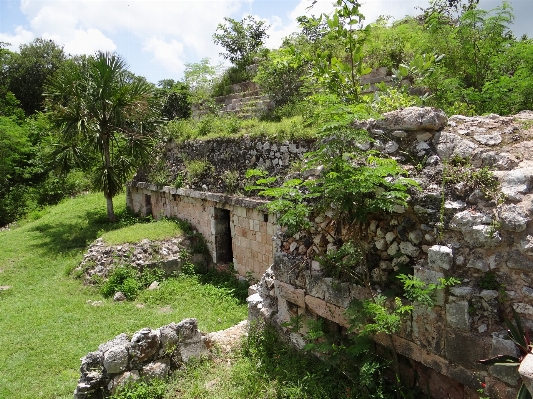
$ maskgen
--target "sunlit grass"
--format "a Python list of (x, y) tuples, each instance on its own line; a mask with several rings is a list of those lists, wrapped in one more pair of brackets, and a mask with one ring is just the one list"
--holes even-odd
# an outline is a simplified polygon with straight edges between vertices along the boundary
[[(246, 318), (247, 308), (225, 288), (220, 289), (194, 278), (183, 279), (178, 282), (167, 281), (157, 293), (160, 299), (142, 293), (137, 301), (118, 303), (103, 298), (96, 288), (86, 287), (65, 273), (78, 265), (87, 246), (103, 233), (124, 227), (124, 223), (112, 224), (106, 220), (105, 200), (100, 193), (67, 200), (57, 206), (48, 208), (38, 220), (27, 221), (20, 227), (0, 233), (0, 285), (12, 287), (0, 294), (0, 398), (71, 398), (79, 376), (80, 358), (119, 333), (136, 331), (144, 327), (154, 328), (189, 317), (197, 317), (201, 331), (213, 331), (226, 328)], [(116, 212), (123, 219), (128, 217), (125, 212), (125, 195), (115, 197)], [(102, 306), (92, 306), (88, 301), (102, 301)], [(202, 293), (205, 285), (207, 295)]]
[(138, 242), (144, 239), (155, 240), (160, 240), (172, 237), (177, 237), (183, 235), (184, 232), (181, 224), (171, 220), (162, 220), (151, 223), (138, 224), (107, 232), (102, 235), (103, 241), (111, 245), (117, 245), (125, 243), (133, 243)]

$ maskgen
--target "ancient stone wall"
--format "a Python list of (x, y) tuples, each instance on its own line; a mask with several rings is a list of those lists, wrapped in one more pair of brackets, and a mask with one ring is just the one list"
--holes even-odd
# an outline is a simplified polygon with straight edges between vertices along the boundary
[[(486, 116), (469, 118), (458, 116), (447, 119), (441, 111), (429, 109), (409, 108), (384, 115), (384, 120), (356, 122), (356, 126), (366, 129), (375, 140), (362, 147), (385, 152), (399, 161), (420, 186), (420, 190), (411, 192), (410, 207), (397, 207), (392, 214), (375, 215), (366, 223), (359, 226), (357, 239), (366, 249), (372, 289), (379, 293), (399, 272), (410, 272), (427, 283), (437, 283), (439, 277), (456, 277), (461, 284), (439, 292), (432, 308), (415, 303), (412, 314), (405, 317), (401, 331), (393, 337), (398, 353), (413, 361), (413, 366), (421, 376), (421, 387), (428, 381), (433, 398), (477, 398), (477, 389), (486, 384), (485, 392), (493, 398), (515, 397), (520, 381), (516, 368), (500, 366), (483, 367), (476, 361), (500, 354), (517, 356), (517, 348), (506, 337), (504, 318), (512, 318), (511, 307), (518, 313), (528, 328), (533, 327), (533, 280), (529, 273), (533, 268), (533, 193), (533, 128), (533, 112), (524, 112), (513, 117)], [(332, 321), (345, 329), (349, 325), (344, 312), (352, 300), (369, 298), (369, 288), (329, 277), (320, 262), (320, 255), (337, 249), (339, 243), (353, 239), (354, 226), (341, 224), (329, 212), (316, 216), (310, 230), (283, 239), (273, 264), (256, 287), (257, 292), (249, 298), (252, 317), (263, 317), (278, 325), (296, 345), (304, 345), (305, 327), (299, 332), (286, 330), (284, 324), (297, 314), (300, 320), (321, 318)], [(489, 195), (471, 182), (480, 176), (472, 173), (484, 173), (488, 183), (493, 174), (499, 181), (497, 192)], [(465, 161), (462, 178), (451, 183), (443, 182), (443, 171)], [(379, 343), (389, 347), (388, 338), (379, 335), (374, 338)]]
[[(279, 242), (275, 236), (277, 229), (275, 217), (264, 212), (260, 208), (264, 201), (213, 193), (167, 187), (160, 189), (153, 185), (146, 183), (132, 182), (127, 188), (127, 206), (135, 212), (145, 215), (152, 214), (155, 218), (166, 217), (175, 217), (189, 221), (196, 230), (203, 235), (212, 258), (215, 263), (224, 263), (233, 262), (236, 271), (243, 276), (250, 274), (258, 280), (272, 262), (275, 248), (279, 247)], [(230, 247), (231, 257), (226, 257)]]
[(74, 393), (74, 399), (99, 399), (108, 397), (116, 392), (118, 388), (137, 380), (146, 381), (154, 379), (164, 379), (169, 375), (170, 371), (177, 368), (192, 357), (199, 357), (207, 351), (202, 335), (198, 329), (196, 319), (186, 319), (177, 324), (173, 323), (156, 329), (144, 328), (136, 332), (130, 337), (124, 333), (99, 346), (97, 351), (91, 352), (81, 359), (80, 378)]
[[(354, 126), (367, 130), (373, 140), (358, 145), (359, 149), (380, 151), (399, 161), (410, 176), (420, 184), (420, 190), (412, 190), (408, 208), (397, 207), (392, 214), (373, 215), (368, 222), (357, 227), (358, 239), (368, 253), (367, 259), (373, 290), (381, 290), (401, 272), (411, 273), (426, 282), (436, 282), (441, 277), (456, 277), (461, 283), (438, 293), (434, 307), (429, 308), (415, 303), (412, 315), (406, 316), (401, 332), (393, 337), (398, 353), (413, 361), (413, 367), (421, 377), (421, 387), (428, 383), (434, 398), (475, 398), (482, 383), (486, 384), (486, 393), (494, 398), (512, 398), (521, 382), (515, 368), (479, 365), (477, 360), (500, 354), (516, 355), (515, 346), (507, 339), (503, 319), (511, 317), (511, 309), (516, 310), (528, 328), (533, 327), (533, 230), (533, 113), (526, 111), (512, 117), (487, 116), (479, 117), (454, 116), (448, 119), (441, 111), (429, 108), (408, 108), (386, 114), (379, 120), (355, 121)], [(353, 238), (354, 226), (340, 224), (333, 216), (334, 211), (316, 215), (311, 229), (288, 238), (278, 232), (275, 221), (260, 210), (261, 201), (206, 192), (166, 187), (161, 190), (147, 183), (135, 182), (128, 188), (128, 206), (138, 212), (159, 215), (186, 217), (207, 238), (211, 252), (216, 260), (216, 208), (230, 211), (233, 253), (241, 257), (233, 259), (240, 274), (266, 271), (250, 300), (251, 317), (263, 317), (280, 326), (296, 314), (304, 318), (325, 318), (347, 329), (345, 310), (353, 299), (364, 299), (369, 295), (366, 287), (328, 277), (320, 262), (320, 255)], [(190, 148), (206, 148), (205, 156), (227, 158), (228, 162), (219, 162), (213, 173), (213, 181), (226, 168), (241, 159), (243, 168), (257, 167), (259, 163), (274, 174), (286, 173), (291, 160), (299, 159), (312, 143), (284, 143), (273, 151), (273, 143), (245, 139), (240, 141), (224, 140), (190, 143)], [(306, 331), (285, 331), (295, 344), (303, 345)], [(167, 150), (172, 167), (179, 168), (179, 151), (177, 146)], [(224, 190), (224, 185), (211, 184), (206, 187), (209, 191)], [(387, 347), (389, 341), (378, 335), (375, 340)], [(304, 179), (314, 178), (319, 171), (298, 176)], [(265, 245), (261, 252), (245, 246), (260, 245)], [(463, 174), (449, 176), (450, 171)]]

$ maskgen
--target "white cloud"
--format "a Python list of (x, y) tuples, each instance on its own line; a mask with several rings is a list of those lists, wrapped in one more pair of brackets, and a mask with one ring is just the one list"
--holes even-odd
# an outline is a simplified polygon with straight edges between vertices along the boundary
[(184, 64), (183, 59), (184, 47), (182, 43), (172, 40), (168, 42), (153, 37), (146, 40), (144, 44), (143, 50), (152, 53), (154, 60), (163, 66), (168, 72), (181, 73), (184, 71)]
[(242, 6), (252, 0), (116, 0), (112, 1), (98, 0), (21, 0), (21, 9), (30, 23), (34, 36), (52, 39), (65, 47), (65, 52), (73, 54), (92, 53), (96, 50), (120, 50), (115, 43), (122, 42), (139, 42), (143, 44), (142, 51), (152, 55), (154, 61), (170, 72), (182, 71), (186, 56), (190, 59), (200, 59), (207, 56), (217, 57), (218, 51), (211, 38), (217, 24), (223, 22), (223, 17), (231, 15), (239, 11)]
[(10, 44), (7, 48), (12, 51), (18, 51), (20, 45), (31, 42), (35, 37), (33, 33), (27, 30), (20, 26), (15, 29), (15, 34), (13, 35), (6, 33), (0, 33), (0, 42), (8, 43)]

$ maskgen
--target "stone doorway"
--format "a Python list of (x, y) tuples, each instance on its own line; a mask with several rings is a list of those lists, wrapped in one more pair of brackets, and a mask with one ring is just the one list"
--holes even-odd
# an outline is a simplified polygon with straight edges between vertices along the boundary
[(232, 240), (230, 222), (230, 210), (219, 208), (215, 208), (214, 216), (215, 224), (215, 259), (216, 263), (226, 263), (233, 262)]

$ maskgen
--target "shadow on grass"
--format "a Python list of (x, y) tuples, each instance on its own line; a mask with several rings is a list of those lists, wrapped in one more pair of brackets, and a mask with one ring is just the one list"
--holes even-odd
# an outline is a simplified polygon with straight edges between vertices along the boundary
[(206, 273), (197, 274), (199, 282), (204, 285), (209, 285), (227, 290), (239, 301), (239, 304), (246, 304), (247, 302), (249, 284), (245, 281), (238, 280), (232, 272), (228, 271), (218, 271), (211, 267)]
[(104, 211), (87, 211), (83, 216), (79, 216), (55, 222), (43, 223), (38, 223), (29, 230), (39, 232), (43, 238), (37, 243), (33, 244), (33, 248), (38, 248), (42, 251), (48, 254), (62, 254), (72, 252), (77, 252), (85, 249), (95, 240), (104, 233), (110, 231), (122, 228), (137, 223), (147, 223), (152, 219), (146, 218), (139, 218), (127, 210), (121, 210), (116, 213), (118, 220), (117, 222), (110, 222)]

